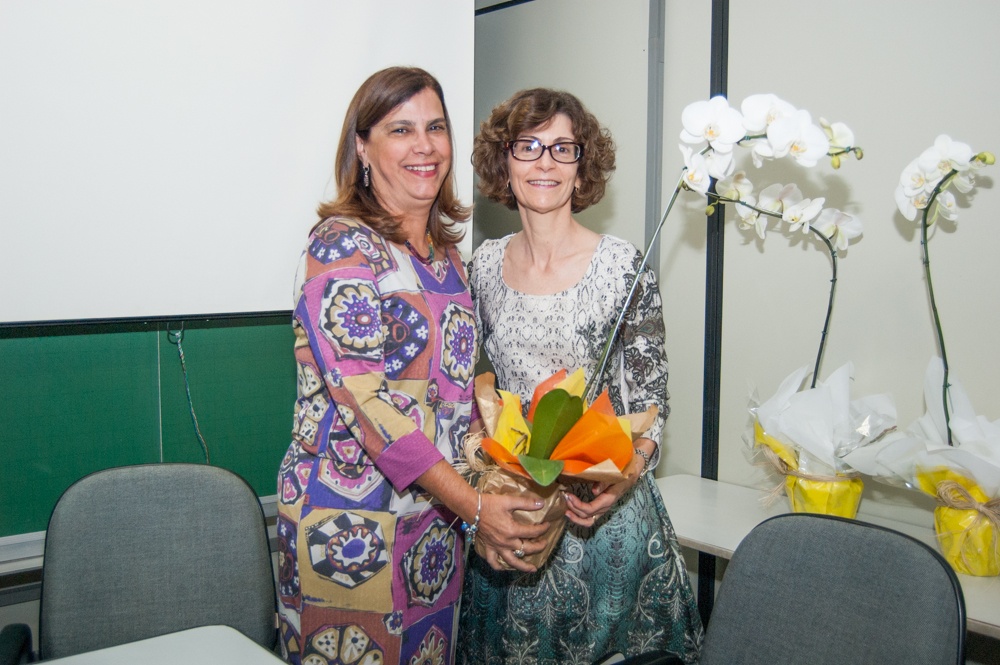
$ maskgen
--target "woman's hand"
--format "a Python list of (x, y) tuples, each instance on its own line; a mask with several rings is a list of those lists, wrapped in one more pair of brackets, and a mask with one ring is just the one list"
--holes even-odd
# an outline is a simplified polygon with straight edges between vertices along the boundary
[(542, 508), (544, 504), (540, 498), (532, 495), (520, 496), (481, 494), (456, 472), (446, 460), (440, 460), (417, 479), (418, 484), (442, 502), (468, 524), (478, 523), (474, 538), (485, 546), (487, 554), (486, 559), (490, 566), (498, 570), (503, 568), (501, 561), (511, 568), (525, 572), (534, 572), (537, 568), (524, 562), (514, 553), (532, 554), (544, 550), (544, 542), (540, 538), (548, 530), (548, 523), (528, 525), (516, 520), (513, 513), (517, 510), (533, 511)]
[(478, 529), (475, 536), (478, 542), (482, 538), (487, 563), (496, 570), (504, 570), (503, 561), (508, 567), (524, 572), (536, 572), (536, 567), (522, 560), (524, 556), (541, 552), (546, 545), (542, 537), (548, 529), (548, 523), (526, 525), (517, 520), (512, 513), (517, 510), (533, 511), (543, 507), (543, 501), (537, 497), (527, 496), (516, 497), (504, 495), (482, 494), (482, 505)]
[[(638, 481), (645, 468), (646, 463), (644, 457), (636, 453), (629, 464), (623, 471), (624, 478), (619, 482), (612, 484), (598, 482), (593, 484), (591, 489), (594, 498), (589, 502), (585, 502), (578, 497), (568, 492), (566, 494), (568, 509), (565, 516), (573, 523), (583, 527), (593, 527), (601, 516), (605, 514), (616, 504), (620, 497), (629, 491)], [(638, 439), (635, 447), (650, 456), (655, 447), (655, 443), (648, 439)]]

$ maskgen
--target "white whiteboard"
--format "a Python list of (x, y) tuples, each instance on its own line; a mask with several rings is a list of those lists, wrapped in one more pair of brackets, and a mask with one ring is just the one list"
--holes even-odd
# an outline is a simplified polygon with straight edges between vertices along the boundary
[(0, 323), (198, 315), (289, 310), (295, 266), (320, 201), (332, 197), (334, 155), (346, 107), (361, 82), (376, 70), (395, 64), (422, 66), (442, 81), (456, 139), (454, 163), (463, 202), (472, 202), (471, 142), (473, 134), (474, 9), (465, 0), (294, 0), (0, 0)]

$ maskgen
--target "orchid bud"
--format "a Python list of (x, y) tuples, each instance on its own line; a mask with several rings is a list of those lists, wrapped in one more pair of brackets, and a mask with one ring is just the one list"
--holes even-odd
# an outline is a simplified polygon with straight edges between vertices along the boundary
[(979, 153), (976, 157), (976, 159), (986, 165), (991, 165), (995, 164), (996, 160), (995, 156), (993, 153), (986, 151)]
[(714, 214), (715, 210), (715, 206), (713, 205), (709, 205), (705, 208), (705, 212), (706, 216), (710, 216)]
[(841, 160), (839, 155), (832, 155), (830, 160), (832, 168), (839, 169), (841, 165)]
[(856, 159), (861, 160), (863, 157), (863, 152), (861, 148), (857, 147), (853, 149), (853, 151), (856, 158)]

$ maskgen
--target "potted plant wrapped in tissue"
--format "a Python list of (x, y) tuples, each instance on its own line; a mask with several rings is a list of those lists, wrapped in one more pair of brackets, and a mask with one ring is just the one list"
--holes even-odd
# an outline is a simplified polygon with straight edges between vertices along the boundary
[(858, 455), (855, 464), (873, 476), (900, 480), (937, 498), (934, 525), (944, 557), (960, 573), (982, 576), (1000, 575), (1000, 420), (992, 422), (976, 413), (961, 384), (951, 377), (942, 326), (932, 281), (929, 253), (929, 235), (939, 217), (954, 222), (958, 215), (958, 202), (950, 187), (965, 195), (974, 190), (976, 173), (984, 166), (996, 163), (992, 152), (973, 153), (969, 145), (940, 134), (931, 146), (905, 167), (895, 193), (896, 206), (905, 218), (914, 222), (919, 215), (920, 240), (926, 285), (940, 357), (930, 359), (924, 385), (926, 412), (909, 427), (905, 435), (867, 454)]
[(788, 157), (800, 166), (812, 167), (825, 157), (838, 169), (846, 156), (863, 157), (850, 129), (844, 123), (814, 122), (811, 115), (770, 93), (747, 96), (737, 111), (722, 96), (689, 105), (682, 114), (681, 151), (686, 162), (675, 195), (683, 188), (709, 197), (709, 213), (716, 203), (733, 203), (741, 229), (754, 232), (761, 240), (784, 223), (787, 233), (801, 232), (817, 239), (830, 257), (831, 277), (825, 318), (808, 388), (802, 389), (808, 373), (805, 367), (785, 378), (776, 394), (762, 404), (754, 397), (750, 406), (753, 425), (746, 438), (753, 452), (764, 456), (785, 479), (784, 486), (793, 510), (855, 516), (863, 483), (856, 473), (841, 461), (842, 455), (855, 447), (867, 444), (894, 426), (895, 411), (888, 397), (878, 396), (852, 401), (849, 397), (850, 364), (839, 369), (824, 382), (820, 381), (822, 361), (833, 311), (839, 256), (862, 232), (861, 222), (853, 215), (826, 206), (825, 197), (805, 197), (796, 184), (773, 183), (757, 192), (746, 171), (736, 171), (734, 156), (736, 146), (749, 149), (753, 164), (759, 168), (766, 162)]

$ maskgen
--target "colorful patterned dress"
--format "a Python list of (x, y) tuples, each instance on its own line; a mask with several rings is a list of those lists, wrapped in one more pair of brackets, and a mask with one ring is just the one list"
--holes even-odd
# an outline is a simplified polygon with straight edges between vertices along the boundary
[(294, 322), (298, 393), (291, 445), (282, 461), (278, 476), (279, 608), (283, 650), (291, 663), (373, 665), (418, 662), (440, 664), (452, 663), (454, 628), (463, 575), (463, 542), (456, 517), (413, 482), (440, 459), (455, 460), (473, 415), (472, 384), (477, 339), (465, 273), (455, 247), (427, 266), (360, 223), (343, 219), (324, 220), (310, 237), (297, 278)]
[[(644, 475), (594, 527), (584, 528), (570, 524), (550, 561), (536, 573), (496, 572), (474, 553), (469, 561), (460, 620), (458, 662), (470, 665), (557, 665), (592, 662), (612, 650), (631, 655), (652, 650), (670, 650), (688, 662), (696, 662), (702, 637), (702, 627), (675, 534), (651, 474)], [(588, 376), (594, 372), (642, 256), (629, 242), (603, 235), (584, 276), (577, 285), (553, 295), (527, 295), (506, 286), (500, 273), (509, 237), (485, 242), (477, 251), (470, 268), (470, 280), (483, 347), (495, 369), (499, 387), (517, 393), (527, 405), (536, 385), (557, 370), (583, 367)], [(603, 381), (617, 413), (639, 412), (656, 403), (660, 416), (647, 436), (659, 443), (667, 412), (667, 361), (663, 346), (664, 331), (659, 291), (652, 272), (646, 270), (628, 315)], [(589, 489), (583, 485), (573, 487), (574, 493), (589, 501)], [(659, 458), (659, 447), (650, 462), (655, 466)]]

